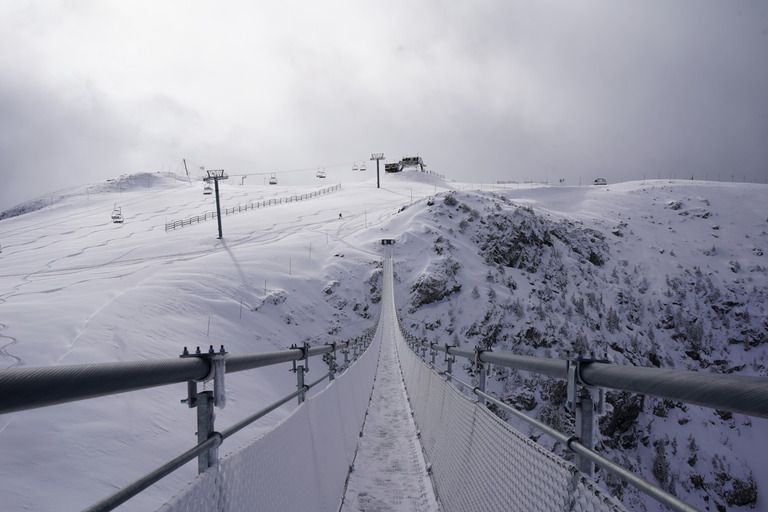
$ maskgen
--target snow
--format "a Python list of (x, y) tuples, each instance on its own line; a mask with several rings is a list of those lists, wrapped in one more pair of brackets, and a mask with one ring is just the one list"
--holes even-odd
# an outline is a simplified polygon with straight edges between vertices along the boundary
[[(377, 190), (375, 176), (360, 183), (343, 183), (341, 191), (302, 202), (278, 205), (222, 218), (224, 238), (218, 241), (216, 220), (165, 232), (164, 223), (214, 210), (214, 198), (202, 195), (202, 184), (185, 176), (141, 174), (60, 192), (54, 201), (32, 200), (0, 220), (0, 358), (1, 368), (177, 357), (185, 346), (223, 345), (232, 355), (286, 348), (307, 341), (314, 345), (355, 336), (372, 326), (382, 254), (381, 238), (396, 238), (396, 297), (407, 328), (438, 342), (476, 345), (485, 334), (469, 327), (503, 325), (497, 349), (562, 358), (578, 335), (619, 364), (651, 365), (646, 356), (653, 351), (665, 367), (766, 376), (767, 344), (738, 342), (766, 332), (768, 221), (768, 186), (750, 184), (656, 180), (592, 187), (484, 185), (449, 183), (427, 173), (382, 174), (382, 188)], [(187, 388), (182, 384), (0, 416), (0, 497), (6, 510), (83, 509), (195, 444), (195, 412), (179, 402)], [(708, 409), (671, 407), (664, 418), (651, 413), (655, 403), (648, 399), (636, 421), (637, 449), (609, 452), (653, 481), (654, 443), (669, 441), (667, 459), (671, 472), (681, 475), (675, 490), (700, 508), (722, 499), (714, 492), (718, 471), (741, 479), (752, 473), (760, 490), (755, 508), (765, 510), (765, 491), (768, 487), (767, 421), (737, 415), (724, 420)], [(537, 271), (507, 267), (504, 277), (482, 260), (475, 240), (491, 212), (507, 213), (528, 206), (540, 221), (569, 223), (568, 234), (591, 229), (603, 236), (609, 248), (602, 268), (583, 262), (560, 239), (544, 252)], [(221, 430), (292, 391), (296, 380), (282, 365), (227, 376), (228, 406), (217, 412), (217, 428)], [(220, 183), (223, 207), (310, 192), (338, 182), (331, 176), (300, 186), (238, 184), (236, 179)], [(713, 338), (701, 362), (686, 356), (685, 338), (671, 338), (676, 329), (660, 328), (667, 304), (685, 320), (699, 318)], [(196, 476), (194, 461), (127, 503), (122, 510), (157, 509)], [(460, 264), (452, 278), (461, 290), (431, 304), (412, 305), (412, 287), (422, 275), (444, 276), (452, 261)], [(524, 374), (494, 374), (489, 390), (514, 402), (527, 392), (539, 403), (531, 414), (546, 412), (540, 384)], [(221, 445), (221, 457), (238, 450), (297, 410), (290, 403)], [(605, 311), (567, 317), (572, 296), (583, 297), (590, 291), (603, 301)], [(519, 334), (532, 327), (548, 336), (548, 323), (567, 329), (556, 344), (534, 346)], [(551, 303), (542, 299), (556, 280), (547, 272), (559, 261), (565, 285)], [(611, 305), (619, 312), (621, 331), (596, 330)], [(715, 289), (733, 308), (719, 315), (709, 305)], [(622, 500), (629, 508), (655, 507), (629, 492)], [(521, 301), (524, 316), (511, 322), (506, 305)], [(361, 489), (384, 467), (376, 466), (363, 481), (350, 480), (350, 489)], [(698, 463), (689, 464), (688, 435), (698, 442)], [(693, 475), (702, 475), (708, 489), (683, 488)], [(112, 224), (109, 216), (115, 204), (122, 208), (125, 224)], [(448, 208), (444, 203), (446, 192), (452, 190), (460, 205)], [(549, 307), (546, 321), (539, 318), (537, 308)], [(628, 296), (640, 305), (631, 319), (633, 302), (622, 304)], [(696, 295), (697, 280), (710, 287)], [(454, 367), (470, 379), (472, 369)], [(369, 448), (364, 435), (359, 458)], [(355, 479), (365, 474), (357, 461)], [(645, 277), (647, 292), (636, 292)]]

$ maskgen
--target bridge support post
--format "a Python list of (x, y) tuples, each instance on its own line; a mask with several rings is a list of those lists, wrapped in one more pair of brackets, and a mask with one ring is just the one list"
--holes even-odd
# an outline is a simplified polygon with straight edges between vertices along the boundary
[(298, 365), (296, 369), (297, 381), (297, 390), (300, 391), (298, 398), (298, 405), (302, 404), (305, 400), (305, 388), (304, 379), (305, 367), (302, 365)]
[[(576, 401), (575, 418), (576, 435), (579, 439), (579, 441), (586, 449), (593, 450), (593, 401), (591, 397), (587, 396), (582, 396)], [(594, 467), (593, 462), (576, 454), (576, 462), (579, 470), (588, 475), (592, 475)]]
[(336, 342), (330, 344), (333, 348), (332, 352), (326, 354), (327, 358), (327, 363), (329, 367), (329, 382), (333, 381), (335, 377), (335, 372), (337, 367), (336, 362)]
[(446, 378), (447, 382), (451, 382), (453, 369), (452, 370), (453, 364), (455, 360), (455, 356), (449, 353), (450, 345), (446, 344), (445, 347), (445, 361), (447, 364), (447, 374)]
[[(594, 443), (594, 404), (591, 393), (583, 387), (579, 390), (578, 386), (585, 386), (581, 373), (582, 367), (597, 360), (593, 357), (586, 359), (580, 355), (568, 359), (568, 372), (566, 408), (575, 414), (575, 436), (585, 448), (592, 450)], [(576, 454), (575, 462), (579, 470), (588, 475), (592, 475), (595, 465), (590, 461)]]
[[(481, 354), (487, 350), (475, 349), (475, 367), (479, 370), (478, 381), (478, 390), (484, 393), (486, 392), (486, 386), (488, 370), (491, 365), (481, 361)], [(479, 404), (485, 405), (486, 401), (484, 397), (480, 396), (479, 395), (478, 400)]]
[[(185, 346), (180, 358), (194, 357), (208, 360), (210, 367), (210, 372), (201, 382), (213, 380), (214, 391), (197, 392), (197, 381), (187, 381), (187, 398), (181, 401), (191, 408), (197, 408), (197, 432), (198, 444), (202, 444), (215, 434), (214, 427), (215, 416), (214, 411), (214, 405), (222, 408), (226, 405), (225, 382), (225, 360), (227, 353), (222, 345), (220, 351), (215, 352), (212, 345), (207, 353), (202, 352), (199, 347), (191, 354)], [(208, 468), (218, 465), (218, 446), (198, 455), (198, 473), (204, 473)]]
[[(197, 414), (197, 429), (198, 445), (206, 441), (214, 432), (214, 391), (204, 391), (197, 394), (196, 400)], [(199, 474), (216, 465), (218, 461), (218, 448), (213, 448), (198, 456), (198, 472)]]
[[(478, 389), (482, 392), (486, 392), (487, 371), (484, 363), (480, 362), (479, 361), (480, 369), (478, 380)], [(483, 405), (487, 404), (484, 397), (480, 396), (477, 401)]]
[(309, 345), (306, 341), (303, 346), (299, 348), (295, 343), (289, 348), (294, 349), (302, 350), (302, 357), (298, 359), (306, 361), (304, 365), (296, 365), (296, 360), (293, 361), (293, 368), (288, 370), (297, 374), (297, 390), (299, 393), (297, 397), (299, 406), (304, 402), (306, 393), (306, 387), (304, 383), (304, 374), (309, 371), (308, 365), (309, 361)]

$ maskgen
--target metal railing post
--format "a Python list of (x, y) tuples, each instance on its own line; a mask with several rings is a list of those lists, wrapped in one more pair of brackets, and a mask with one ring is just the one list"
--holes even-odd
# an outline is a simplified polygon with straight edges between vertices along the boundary
[(302, 356), (298, 359), (305, 361), (305, 365), (297, 365), (295, 359), (293, 362), (293, 367), (288, 370), (297, 374), (297, 389), (298, 393), (297, 398), (299, 406), (304, 402), (306, 393), (306, 387), (304, 381), (304, 374), (309, 371), (308, 365), (309, 361), (309, 344), (305, 341), (303, 346), (299, 347), (295, 344), (291, 345), (290, 349), (297, 349), (302, 351)]
[[(187, 381), (187, 398), (182, 400), (182, 403), (186, 403), (190, 408), (197, 407), (197, 431), (198, 445), (207, 442), (214, 433), (214, 406), (224, 407), (226, 403), (224, 376), (226, 371), (225, 366), (225, 358), (227, 354), (222, 344), (220, 351), (216, 352), (211, 344), (208, 353), (203, 353), (198, 346), (195, 353), (190, 353), (185, 346), (180, 358), (198, 358), (207, 360), (209, 364), (209, 374), (200, 381), (204, 382), (213, 379), (214, 383), (214, 391), (197, 392), (197, 381)], [(218, 447), (214, 446), (208, 450), (201, 452), (198, 456), (198, 474), (218, 464)]]
[[(478, 380), (478, 389), (485, 394), (486, 390), (486, 383), (487, 379), (486, 370), (484, 363), (478, 361), (480, 368)], [(485, 406), (486, 401), (484, 397), (478, 395), (478, 402)]]
[(298, 396), (298, 403), (299, 405), (303, 403), (305, 399), (305, 388), (304, 379), (305, 367), (302, 365), (298, 365), (296, 369), (297, 381), (297, 390), (300, 392)]
[[(487, 350), (475, 349), (475, 363), (476, 367), (479, 371), (478, 380), (478, 385), (477, 389), (484, 393), (486, 392), (487, 372), (487, 368), (489, 365), (480, 360), (481, 354)], [(478, 402), (483, 405), (486, 405), (486, 400), (482, 395), (478, 395)]]
[(330, 344), (332, 347), (332, 352), (326, 354), (327, 358), (327, 363), (329, 367), (329, 382), (333, 381), (335, 377), (335, 373), (337, 368), (336, 361), (336, 342)]
[[(214, 400), (213, 391), (204, 391), (197, 394), (196, 406), (197, 408), (197, 430), (198, 444), (201, 444), (208, 440), (214, 433)], [(202, 473), (210, 467), (216, 466), (218, 459), (218, 448), (213, 448), (198, 455), (198, 473)]]
[(447, 382), (451, 382), (453, 370), (453, 363), (455, 360), (455, 356), (450, 354), (449, 353), (450, 345), (446, 344), (445, 347), (445, 361), (447, 364), (447, 373), (446, 378)]
[[(590, 394), (584, 389), (578, 386), (586, 386), (581, 375), (582, 369), (589, 364), (597, 360), (593, 357), (585, 360), (580, 354), (578, 357), (568, 359), (567, 374), (567, 385), (566, 408), (575, 414), (575, 438), (587, 449), (592, 450), (594, 443), (594, 404)], [(593, 473), (594, 465), (591, 460), (577, 453), (575, 462), (580, 471), (588, 475)]]
[[(593, 429), (594, 425), (593, 404), (593, 400), (588, 396), (583, 396), (578, 398), (576, 402), (575, 417), (576, 436), (584, 447), (589, 450), (593, 450)], [(579, 470), (588, 475), (593, 475), (594, 464), (591, 460), (576, 453), (576, 460)]]

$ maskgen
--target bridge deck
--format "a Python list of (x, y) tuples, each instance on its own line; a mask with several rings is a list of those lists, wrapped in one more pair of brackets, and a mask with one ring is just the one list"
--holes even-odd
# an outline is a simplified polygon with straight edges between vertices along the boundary
[(394, 311), (394, 299), (391, 292), (391, 269), (385, 268), (381, 317), (377, 336), (381, 336), (381, 351), (372, 396), (354, 464), (354, 470), (350, 475), (342, 511), (381, 511), (394, 510), (439, 511), (431, 480), (427, 473), (425, 461), (407, 399), (395, 343), (395, 336), (400, 336)]

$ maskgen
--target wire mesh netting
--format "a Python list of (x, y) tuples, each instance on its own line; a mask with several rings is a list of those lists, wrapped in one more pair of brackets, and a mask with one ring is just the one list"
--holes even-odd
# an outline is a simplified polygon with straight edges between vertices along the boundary
[(402, 337), (398, 335), (398, 353), (415, 421), (420, 430), (424, 451), (433, 469), (433, 477), (438, 500), (445, 511), (509, 510), (514, 511), (625, 511), (621, 504), (590, 480), (573, 465), (549, 452), (515, 430), (487, 409), (469, 398), (430, 369), (406, 344)]
[(368, 350), (347, 371), (336, 377), (333, 384), (309, 399), (272, 430), (221, 460), (218, 468), (212, 468), (202, 474), (163, 507), (161, 512), (200, 512), (246, 510), (272, 511), (301, 510), (334, 511), (338, 510), (350, 465), (353, 459), (372, 389), (381, 337), (377, 334)]

